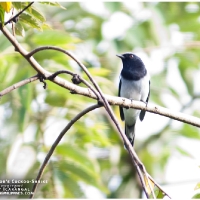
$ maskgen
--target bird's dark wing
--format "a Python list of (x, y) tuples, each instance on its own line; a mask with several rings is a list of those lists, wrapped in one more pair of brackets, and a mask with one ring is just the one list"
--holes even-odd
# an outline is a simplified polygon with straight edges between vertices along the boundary
[[(141, 121), (144, 119), (146, 111), (145, 110), (141, 110), (140, 115), (139, 117)], [(146, 100), (146, 105), (148, 103), (150, 95), (150, 80), (149, 82), (149, 91), (148, 96)]]
[[(123, 108), (119, 106), (120, 116), (122, 121), (124, 121), (124, 117)], [(120, 98), (121, 85), (121, 81), (120, 79), (119, 86), (118, 95)]]

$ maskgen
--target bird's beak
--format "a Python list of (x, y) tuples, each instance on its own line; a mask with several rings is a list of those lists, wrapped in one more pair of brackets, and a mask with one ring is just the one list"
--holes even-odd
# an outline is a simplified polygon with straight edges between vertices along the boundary
[(118, 54), (116, 56), (122, 59), (126, 58), (123, 56), (124, 55)]

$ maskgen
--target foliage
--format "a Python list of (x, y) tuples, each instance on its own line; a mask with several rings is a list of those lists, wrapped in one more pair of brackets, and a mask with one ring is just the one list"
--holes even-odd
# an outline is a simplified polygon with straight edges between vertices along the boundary
[[(115, 54), (127, 51), (132, 51), (141, 55), (151, 74), (151, 93), (150, 102), (199, 117), (200, 112), (196, 105), (199, 105), (199, 96), (198, 79), (200, 63), (199, 52), (199, 15), (198, 10), (200, 3), (183, 2), (179, 3), (173, 2), (145, 2), (128, 3), (124, 2), (88, 2), (69, 2), (63, 3), (44, 2), (35, 3), (19, 16), (19, 20), (14, 25), (17, 40), (29, 51), (43, 45), (53, 45), (73, 51), (88, 68), (100, 86), (103, 92), (107, 94), (117, 95), (117, 87), (120, 70), (119, 60), (115, 58)], [(65, 136), (56, 150), (42, 178), (48, 180), (48, 184), (40, 185), (36, 193), (37, 198), (81, 198), (90, 197), (86, 190), (89, 188), (99, 192), (103, 197), (112, 198), (136, 198), (141, 197), (141, 190), (134, 167), (119, 137), (104, 110), (100, 108), (99, 110), (89, 113), (76, 123)], [(40, 82), (32, 82), (2, 97), (0, 101), (1, 118), (0, 127), (0, 178), (18, 176), (11, 166), (21, 167), (22, 160), (26, 168), (19, 178), (26, 179), (35, 179), (40, 165), (53, 142), (60, 132), (75, 115), (96, 101), (82, 96), (74, 95), (62, 88), (48, 81), (48, 89), (44, 91)], [(148, 113), (143, 123), (146, 129), (138, 129), (136, 136), (136, 151), (150, 174), (161, 182), (165, 182), (166, 167), (172, 156), (192, 157), (188, 147), (178, 143), (184, 138), (190, 145), (192, 140), (198, 140), (200, 136), (199, 130), (195, 127), (166, 120), (159, 116), (160, 124), (156, 120), (155, 116)], [(0, 58), (1, 71), (0, 76), (0, 91), (24, 79), (37, 74), (22, 57), (12, 49), (11, 45), (1, 33)], [(59, 52), (45, 51), (34, 55), (35, 59), (46, 69), (52, 72), (62, 69), (68, 69), (86, 78), (84, 74), (72, 60)], [(24, 146), (28, 146), (32, 154), (29, 167), (25, 157), (23, 161), (19, 156), (24, 154)], [(31, 2), (12, 2), (13, 7), (19, 12)], [(6, 10), (1, 3), (0, 12), (1, 23), (5, 23), (4, 14)], [(138, 130), (143, 130), (149, 134), (145, 137), (139, 137)], [(120, 122), (118, 107), (113, 107), (114, 111)], [(14, 147), (18, 144), (17, 155), (13, 158)], [(71, 81), (71, 77), (67, 75), (60, 76)], [(130, 22), (130, 26), (121, 26)], [(164, 197), (158, 191), (158, 197)], [(122, 33), (120, 26), (124, 27)], [(148, 118), (151, 123), (146, 123)]]

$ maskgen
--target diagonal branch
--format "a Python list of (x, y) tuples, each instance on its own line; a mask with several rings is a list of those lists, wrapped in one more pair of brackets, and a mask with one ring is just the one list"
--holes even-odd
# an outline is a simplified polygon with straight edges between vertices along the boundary
[(25, 9), (23, 9), (18, 13), (6, 22), (3, 24), (6, 25), (11, 22), (18, 17), (20, 16), (18, 15), (20, 15), (34, 3), (35, 2), (33, 2), (29, 3), (26, 7), (23, 8)]
[(76, 115), (67, 125), (61, 132), (51, 147), (51, 148), (45, 158), (40, 168), (35, 182), (33, 186), (31, 194), (29, 198), (33, 198), (34, 197), (34, 193), (36, 190), (38, 183), (38, 179), (39, 181), (41, 177), (47, 164), (55, 149), (67, 131), (71, 128), (73, 124), (77, 121), (83, 116), (89, 112), (96, 109), (97, 108), (101, 107), (101, 105), (95, 104), (85, 109), (81, 112)]

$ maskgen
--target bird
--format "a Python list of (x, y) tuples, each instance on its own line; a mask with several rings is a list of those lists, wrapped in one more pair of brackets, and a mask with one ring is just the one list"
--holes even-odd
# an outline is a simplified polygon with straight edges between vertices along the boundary
[[(121, 71), (119, 85), (118, 96), (127, 98), (131, 100), (135, 100), (144, 102), (147, 105), (150, 95), (150, 77), (148, 73), (142, 60), (136, 55), (130, 52), (126, 52), (126, 53), (115, 55), (122, 59), (122, 61), (123, 67)], [(135, 130), (135, 125), (138, 118), (139, 117), (141, 121), (144, 119), (146, 110), (141, 110), (130, 108), (123, 108), (119, 106), (120, 116), (122, 121), (125, 121), (125, 132), (126, 136), (129, 140), (132, 146), (134, 146)], [(124, 145), (125, 149), (127, 149), (125, 143)]]

